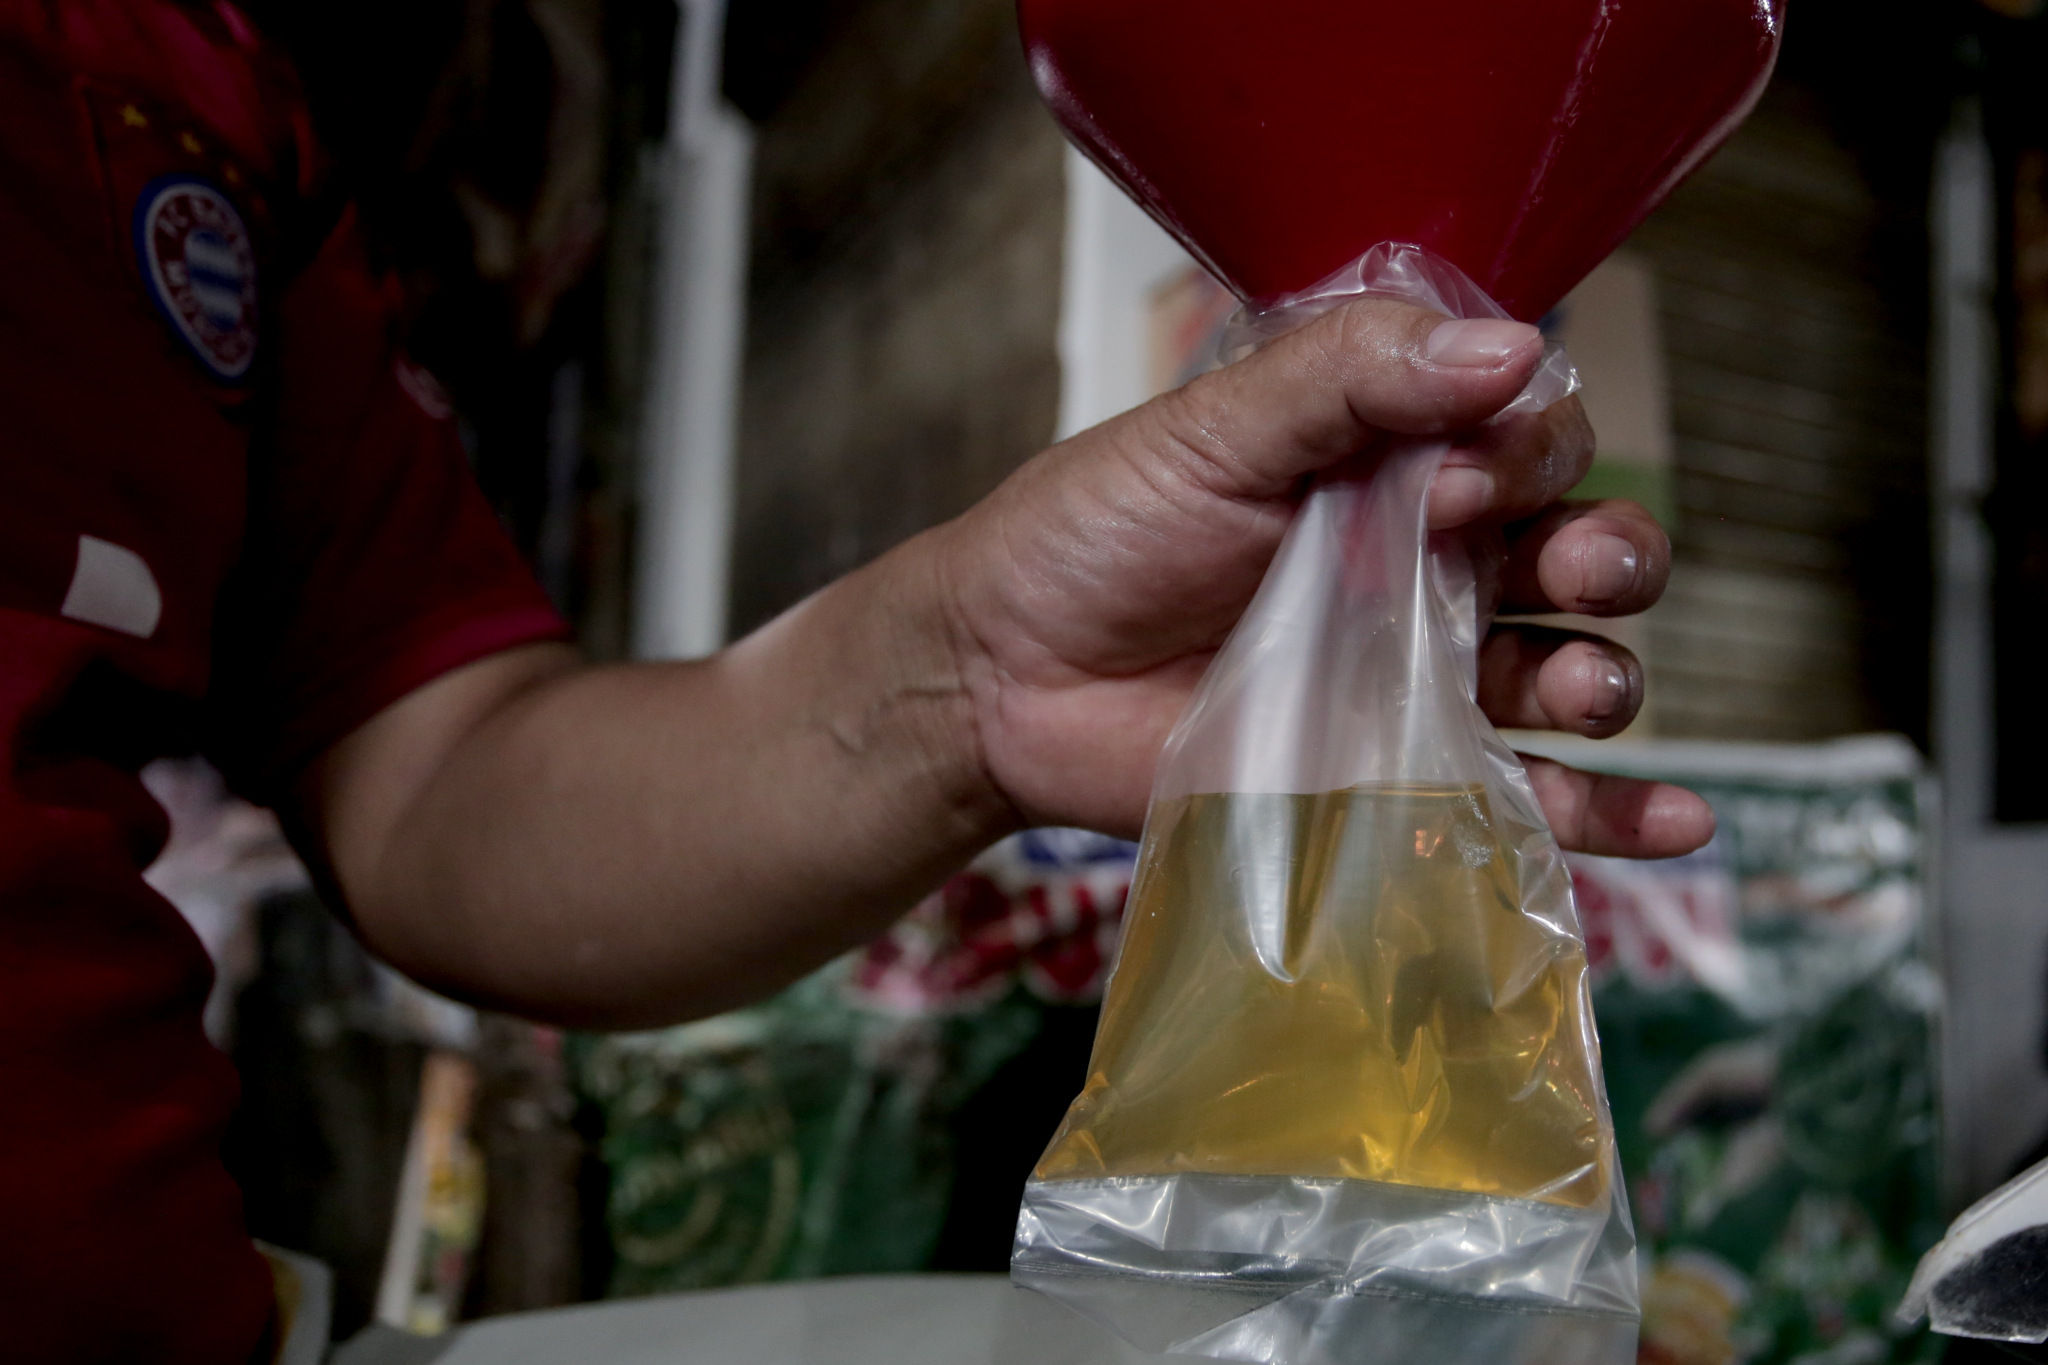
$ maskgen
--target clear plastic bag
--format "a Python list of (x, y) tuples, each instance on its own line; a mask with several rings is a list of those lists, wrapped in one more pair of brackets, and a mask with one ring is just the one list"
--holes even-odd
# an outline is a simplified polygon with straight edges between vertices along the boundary
[[(1243, 619), (1211, 665), (1164, 752), (1087, 1080), (1027, 1186), (1013, 1253), (1013, 1278), (1098, 1319), (1141, 1348), (1274, 1365), (1347, 1365), (1351, 1362), (1620, 1365), (1633, 1360), (1639, 1307), (1634, 1248), (1590, 1011), (1585, 953), (1565, 865), (1516, 757), (1475, 704), (1481, 578), (1466, 536), (1426, 531), (1424, 499), (1447, 445), (1399, 441), (1315, 485)], [(1397, 297), (1456, 316), (1506, 316), (1465, 276), (1417, 248), (1391, 245), (1240, 327), (1254, 343), (1359, 293)], [(1554, 350), (1510, 410), (1537, 410), (1577, 387), (1572, 367)]]
[(1896, 1316), (1899, 1327), (1910, 1327), (1925, 1316), (1936, 1333), (2026, 1345), (2048, 1344), (2048, 1241), (2048, 1161), (2042, 1161), (1970, 1206), (1954, 1220), (1943, 1239), (1921, 1259)]

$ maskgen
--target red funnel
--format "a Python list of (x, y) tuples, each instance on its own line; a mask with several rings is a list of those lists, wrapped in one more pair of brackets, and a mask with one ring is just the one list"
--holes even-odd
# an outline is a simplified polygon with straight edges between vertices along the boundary
[(1557, 302), (1732, 130), (1760, 93), (1778, 49), (1784, 0), (1018, 0), (1024, 37), (1038, 86), (1073, 140), (1241, 297), (1256, 304), (1312, 285), (1381, 241), (1416, 242), (1461, 268), (1516, 316), (1533, 320)]

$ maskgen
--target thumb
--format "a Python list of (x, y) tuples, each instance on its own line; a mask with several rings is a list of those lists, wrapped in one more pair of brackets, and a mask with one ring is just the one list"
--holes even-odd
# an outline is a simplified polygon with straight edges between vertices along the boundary
[(1525, 323), (1494, 319), (1456, 320), (1407, 303), (1360, 298), (1333, 310), (1232, 365), (1201, 377), (1126, 416), (1137, 428), (1125, 435), (1150, 448), (1183, 452), (1204, 462), (1203, 483), (1225, 496), (1261, 499), (1282, 496), (1294, 488), (1301, 477), (1354, 456), (1384, 434), (1433, 435), (1470, 430), (1501, 409), (1520, 392), (1542, 357), (1539, 329)]

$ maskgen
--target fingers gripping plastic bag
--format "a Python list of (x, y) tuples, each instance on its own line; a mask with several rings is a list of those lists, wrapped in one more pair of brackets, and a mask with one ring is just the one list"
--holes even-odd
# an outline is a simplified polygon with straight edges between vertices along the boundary
[[(1448, 446), (1410, 439), (1369, 453), (1311, 490), (1245, 616), (1209, 668), (1163, 754), (1086, 1082), (1027, 1185), (1014, 1246), (1013, 1278), (1100, 1320), (1140, 1348), (1278, 1365), (1347, 1365), (1351, 1362), (1616, 1365), (1633, 1360), (1639, 1303), (1630, 1227), (1590, 1009), (1586, 959), (1566, 868), (1517, 757), (1496, 735), (1474, 700), (1482, 576), (1462, 535), (1427, 532), (1423, 502)], [(1457, 316), (1506, 316), (1465, 276), (1414, 247), (1379, 246), (1342, 274), (1245, 322), (1252, 337), (1274, 335), (1355, 294), (1389, 295)], [(1577, 376), (1555, 350), (1509, 410), (1536, 410), (1571, 393)]]

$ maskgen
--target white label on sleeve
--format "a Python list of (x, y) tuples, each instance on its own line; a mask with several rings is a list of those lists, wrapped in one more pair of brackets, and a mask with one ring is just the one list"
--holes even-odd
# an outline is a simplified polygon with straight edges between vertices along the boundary
[(161, 618), (162, 602), (160, 588), (147, 562), (134, 550), (88, 535), (79, 536), (77, 563), (61, 609), (62, 616), (146, 639), (153, 634)]

